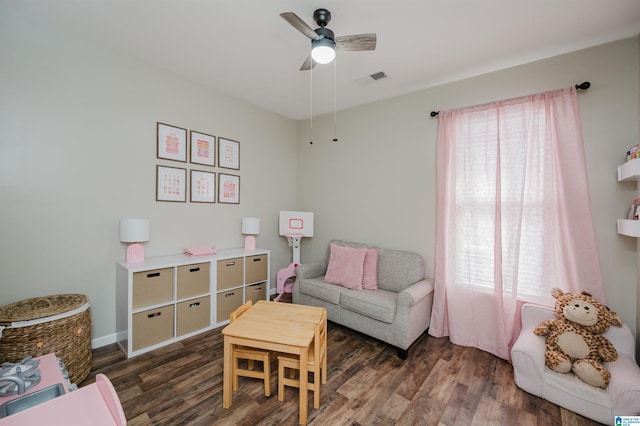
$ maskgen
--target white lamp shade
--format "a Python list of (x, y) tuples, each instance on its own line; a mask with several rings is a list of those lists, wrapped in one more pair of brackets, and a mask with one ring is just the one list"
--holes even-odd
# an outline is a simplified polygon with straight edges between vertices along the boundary
[(242, 234), (249, 235), (258, 235), (260, 232), (260, 218), (244, 217), (242, 220)]
[(121, 218), (120, 223), (120, 242), (144, 242), (149, 240), (149, 219), (137, 218)]

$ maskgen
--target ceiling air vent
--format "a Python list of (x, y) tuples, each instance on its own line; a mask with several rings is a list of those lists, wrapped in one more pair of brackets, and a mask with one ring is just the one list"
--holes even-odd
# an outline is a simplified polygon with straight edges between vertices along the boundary
[(383, 71), (380, 71), (369, 75), (365, 75), (356, 79), (355, 81), (361, 85), (367, 85), (375, 82), (379, 80), (384, 79), (388, 77)]
[(371, 78), (376, 81), (387, 77), (387, 75), (382, 71), (375, 73), (370, 75)]

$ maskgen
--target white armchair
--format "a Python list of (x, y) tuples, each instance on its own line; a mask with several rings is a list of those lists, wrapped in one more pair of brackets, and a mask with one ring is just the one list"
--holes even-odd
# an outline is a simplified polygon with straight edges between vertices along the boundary
[(551, 370), (545, 366), (545, 338), (534, 334), (533, 329), (543, 320), (556, 318), (553, 308), (526, 303), (522, 308), (522, 329), (512, 349), (511, 354), (516, 385), (527, 392), (601, 423), (613, 424), (615, 416), (640, 416), (640, 368), (635, 360), (635, 349), (633, 336), (627, 324), (620, 327), (612, 326), (603, 335), (609, 339), (618, 352), (618, 358), (615, 362), (603, 363), (611, 373), (611, 378), (607, 389), (598, 388), (587, 384), (571, 373), (563, 374)]

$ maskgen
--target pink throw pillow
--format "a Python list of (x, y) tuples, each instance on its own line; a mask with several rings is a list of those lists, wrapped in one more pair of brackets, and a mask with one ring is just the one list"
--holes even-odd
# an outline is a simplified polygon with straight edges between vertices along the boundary
[(373, 249), (368, 249), (364, 260), (363, 273), (363, 281), (362, 285), (363, 289), (374, 290), (378, 289), (377, 277), (378, 267), (378, 248), (371, 248)]
[(356, 248), (331, 244), (330, 247), (330, 256), (326, 274), (325, 273), (324, 281), (329, 283), (341, 285), (350, 289), (358, 290), (362, 290), (363, 279), (364, 261), (367, 249), (363, 248)]

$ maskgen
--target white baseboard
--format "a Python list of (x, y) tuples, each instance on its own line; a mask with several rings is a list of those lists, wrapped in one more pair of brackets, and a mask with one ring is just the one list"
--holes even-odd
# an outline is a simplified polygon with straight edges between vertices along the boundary
[(91, 344), (93, 349), (108, 345), (116, 342), (116, 333), (93, 339), (92, 340)]

